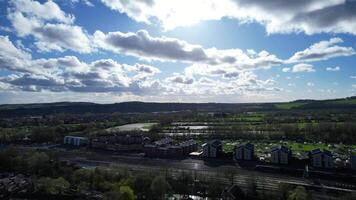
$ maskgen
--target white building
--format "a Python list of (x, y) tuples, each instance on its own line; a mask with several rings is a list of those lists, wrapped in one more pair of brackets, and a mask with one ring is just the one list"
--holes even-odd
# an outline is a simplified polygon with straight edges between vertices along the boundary
[(213, 140), (209, 142), (202, 145), (203, 151), (202, 156), (205, 157), (210, 157), (214, 158), (218, 157), (218, 156), (222, 151), (222, 144), (220, 140)]
[(278, 164), (289, 164), (289, 163), (291, 156), (291, 150), (288, 148), (284, 146), (279, 145), (271, 150), (271, 163)]
[(324, 168), (333, 168), (334, 166), (334, 161), (333, 156), (331, 152), (326, 150), (314, 149), (309, 153), (311, 164), (311, 166), (315, 167)]
[(87, 145), (88, 143), (88, 139), (84, 137), (70, 136), (65, 136), (64, 139), (64, 144), (67, 144), (76, 146), (80, 146)]
[(254, 145), (250, 143), (245, 143), (247, 144), (243, 144), (235, 146), (234, 151), (234, 159), (237, 160), (252, 160), (254, 155)]

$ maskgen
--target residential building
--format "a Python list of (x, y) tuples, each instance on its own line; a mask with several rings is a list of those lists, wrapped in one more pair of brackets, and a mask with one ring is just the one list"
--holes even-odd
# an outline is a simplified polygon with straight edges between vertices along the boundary
[(183, 148), (181, 146), (177, 146), (173, 145), (172, 146), (168, 146), (167, 149), (167, 155), (174, 158), (181, 157), (183, 156)]
[(222, 145), (221, 141), (216, 139), (216, 140), (209, 141), (209, 142), (202, 145), (203, 151), (202, 156), (204, 157), (208, 157), (215, 158), (219, 156), (222, 152)]
[(138, 135), (128, 134), (127, 135), (123, 134), (119, 135), (114, 134), (111, 134), (107, 135), (102, 135), (91, 139), (91, 147), (94, 148), (104, 149), (108, 150), (117, 151), (140, 151), (143, 149), (143, 145), (148, 141), (149, 141), (149, 138), (143, 137), (142, 135)]
[(198, 146), (197, 142), (191, 139), (192, 140), (185, 141), (179, 144), (181, 145), (179, 145), (182, 149), (182, 154), (184, 155), (188, 155), (192, 152), (197, 151)]
[(178, 158), (183, 156), (187, 156), (192, 152), (197, 150), (197, 143), (193, 140), (191, 140), (185, 141), (179, 144), (173, 144), (173, 140), (170, 138), (164, 138), (164, 139), (156, 141), (153, 143), (144, 145), (144, 150), (145, 156), (152, 157), (161, 157)]
[(246, 143), (244, 144), (236, 145), (234, 149), (234, 159), (237, 160), (253, 160), (254, 154), (254, 145), (250, 143)]
[(153, 157), (157, 155), (157, 146), (155, 145), (150, 144), (146, 144), (145, 146), (144, 144), (144, 150), (145, 156), (152, 157)]
[(290, 149), (284, 146), (280, 145), (276, 147), (274, 147), (271, 151), (271, 163), (278, 164), (289, 164), (291, 156), (292, 153)]
[(318, 149), (314, 149), (309, 153), (311, 164), (311, 166), (315, 167), (324, 168), (333, 168), (334, 166), (334, 161), (332, 153), (330, 151)]
[(67, 144), (75, 146), (83, 146), (88, 144), (88, 139), (84, 137), (70, 136), (65, 136), (64, 139), (64, 144)]
[(352, 169), (356, 170), (356, 155), (351, 155), (350, 158), (350, 164)]

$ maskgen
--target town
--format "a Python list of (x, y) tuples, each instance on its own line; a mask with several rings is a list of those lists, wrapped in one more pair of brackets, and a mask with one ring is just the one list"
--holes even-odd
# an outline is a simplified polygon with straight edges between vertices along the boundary
[[(178, 144), (174, 143), (174, 140), (168, 137), (155, 141), (151, 142), (150, 138), (139, 135), (111, 135), (107, 136), (101, 136), (96, 138), (90, 139), (84, 137), (70, 136), (64, 136), (64, 144), (80, 147), (81, 146), (87, 146), (96, 149), (103, 149), (113, 151), (142, 151), (146, 157), (174, 158), (178, 159), (184, 157), (190, 157), (203, 159), (206, 158), (213, 158), (220, 159), (227, 158), (226, 154), (223, 150), (222, 141), (217, 139), (209, 141), (201, 146), (201, 152), (197, 152), (198, 149), (197, 142), (191, 139)], [(230, 158), (231, 160), (240, 161), (240, 162), (257, 160), (261, 163), (281, 165), (288, 166), (292, 161), (295, 166), (301, 165), (299, 163), (307, 163), (304, 167), (310, 166), (311, 167), (321, 169), (331, 169), (335, 168), (336, 156), (330, 151), (323, 149), (314, 149), (308, 152), (308, 157), (307, 162), (304, 160), (299, 160), (292, 157), (292, 150), (285, 146), (281, 145), (275, 146), (270, 149), (270, 158), (257, 158), (254, 152), (254, 145), (251, 143), (244, 143), (234, 146), (233, 154)], [(350, 168), (356, 171), (356, 154), (350, 153), (349, 158), (338, 168)]]
[[(73, 113), (58, 114), (54, 113), (41, 113), (41, 115), (21, 115), (22, 110), (15, 109), (2, 115), (0, 120), (1, 132), (0, 165), (0, 198), (17, 197), (45, 198), (108, 199), (118, 190), (117, 185), (125, 189), (125, 194), (131, 193), (138, 199), (286, 199), (293, 194), (301, 195), (308, 199), (353, 199), (356, 189), (355, 163), (356, 147), (353, 135), (356, 130), (355, 123), (349, 123), (356, 119), (353, 110), (336, 109), (326, 114), (324, 109), (304, 110), (291, 110), (277, 107), (272, 109), (267, 105), (269, 110), (244, 107), (249, 110), (190, 111), (126, 113), (86, 113), (85, 115)], [(19, 112), (15, 118), (11, 112)], [(41, 109), (40, 112), (51, 110)], [(32, 113), (39, 112), (32, 109)], [(290, 115), (291, 111), (297, 114)]]

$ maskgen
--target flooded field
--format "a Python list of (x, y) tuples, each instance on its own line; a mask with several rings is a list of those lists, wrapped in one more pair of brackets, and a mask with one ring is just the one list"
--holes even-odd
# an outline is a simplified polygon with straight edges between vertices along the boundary
[(156, 125), (158, 123), (134, 123), (132, 124), (128, 124), (120, 126), (118, 126), (106, 129), (107, 131), (112, 132), (120, 132), (133, 131), (137, 130), (138, 131), (142, 131), (146, 132), (150, 130), (152, 126)]

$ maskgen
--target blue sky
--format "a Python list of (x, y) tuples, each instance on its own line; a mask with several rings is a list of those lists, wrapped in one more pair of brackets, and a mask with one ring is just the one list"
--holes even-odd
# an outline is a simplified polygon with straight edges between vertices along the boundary
[(351, 0), (303, 0), (299, 1), (289, 0), (282, 1), (242, 0), (139, 0), (135, 1), (117, 0), (57, 0), (53, 1), (19, 0), (1, 0), (0, 8), (0, 103), (30, 103), (64, 101), (86, 101), (104, 103), (127, 101), (184, 102), (264, 102), (287, 101), (298, 99), (322, 99), (352, 96), (356, 94), (356, 2)]

